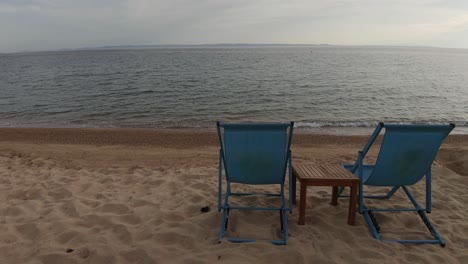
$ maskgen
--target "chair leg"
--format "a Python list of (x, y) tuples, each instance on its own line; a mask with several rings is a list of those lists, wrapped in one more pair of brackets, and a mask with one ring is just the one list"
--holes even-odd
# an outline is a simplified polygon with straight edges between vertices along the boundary
[(220, 151), (219, 158), (219, 162), (218, 181), (218, 212), (222, 211), (221, 210), (222, 190), (222, 177), (223, 161), (222, 157), (223, 157), (221, 149)]
[(359, 185), (358, 194), (358, 210), (361, 215), (364, 211), (364, 207), (363, 203), (364, 203), (363, 199), (364, 199), (363, 189), (363, 185), (360, 181)]
[(374, 238), (378, 240), (380, 240), (380, 228), (375, 217), (371, 211), (366, 209), (362, 214), (368, 226), (369, 230)]
[(280, 210), (279, 212), (280, 216), (281, 228), (281, 233), (284, 233), (284, 222), (283, 218), (284, 218), (283, 214), (283, 210)]
[(426, 173), (425, 179), (426, 189), (426, 211), (427, 213), (431, 213), (432, 207), (432, 202), (431, 198), (432, 194), (431, 177), (432, 173), (431, 174), (431, 169), (430, 167)]
[(355, 223), (355, 217), (357, 202), (357, 192), (358, 184), (353, 184), (353, 186), (351, 186), (351, 193), (349, 201), (348, 223), (350, 225), (354, 225)]
[(229, 208), (223, 208), (223, 213), (222, 218), (221, 225), (219, 233), (219, 243), (221, 243), (221, 241), (226, 233), (228, 228), (229, 216)]
[(440, 243), (441, 247), (445, 247), (445, 242), (432, 224), (428, 218), (424, 210), (418, 210), (418, 213), (427, 228), (436, 239), (440, 241)]
[[(384, 242), (410, 243), (417, 244), (438, 244), (442, 247), (445, 247), (445, 243), (441, 236), (431, 222), (427, 216), (425, 211), (426, 209), (421, 207), (409, 189), (405, 186), (401, 186), (407, 196), (412, 203), (415, 209), (406, 208), (402, 208), (394, 209), (396, 208), (382, 209), (372, 209), (365, 207), (364, 202), (360, 200), (360, 205), (364, 211), (362, 213), (368, 226), (370, 231), (374, 238)], [(435, 239), (417, 240), (380, 240), (380, 227), (375, 216), (374, 217), (373, 211), (386, 212), (392, 212), (413, 211), (417, 212), (425, 225), (434, 238)], [(395, 189), (398, 189), (395, 187), (389, 192), (393, 194)]]
[(305, 223), (305, 215), (306, 201), (307, 185), (301, 183), (300, 195), (299, 212), (299, 225), (304, 225)]
[[(289, 197), (289, 212), (292, 213), (293, 211), (293, 190), (295, 193), (295, 187), (293, 187), (293, 183), (294, 185), (295, 183), (295, 177), (293, 177), (292, 169), (291, 152), (289, 152), (289, 162), (288, 171)], [(294, 199), (295, 201), (295, 197), (294, 195)], [(291, 182), (293, 182), (294, 180), (294, 183)]]
[(401, 187), (397, 186), (393, 188), (389, 191), (385, 197), (385, 199), (390, 199), (396, 192), (396, 191)]
[(285, 245), (287, 244), (288, 236), (288, 228), (286, 208), (284, 208), (279, 211), (280, 215), (281, 229), (282, 240), (277, 240), (271, 241), (273, 244), (278, 245)]
[(297, 187), (296, 188), (297, 184), (297, 179), (295, 174), (293, 174), (292, 179), (292, 184), (291, 182), (292, 190), (292, 200), (293, 204), (294, 204), (298, 203), (296, 201), (296, 195), (297, 197), (296, 193)]
[(331, 205), (337, 205), (338, 203), (338, 188), (340, 188), (335, 186), (333, 187), (332, 188), (332, 198)]
[(226, 232), (228, 228), (229, 220), (229, 216), (230, 210), (228, 207), (226, 210), (226, 217), (224, 227), (224, 231)]
[(230, 211), (229, 204), (229, 197), (231, 194), (230, 186), (230, 182), (228, 181), (227, 183), (225, 196), (224, 200), (224, 204), (222, 208), (223, 213), (222, 218), (220, 230), (219, 235), (219, 241), (220, 243), (226, 233), (228, 228), (229, 216)]
[[(226, 190), (226, 194), (223, 207), (222, 208), (222, 218), (221, 225), (219, 233), (219, 244), (224, 238), (228, 241), (236, 243), (251, 242), (255, 242), (256, 239), (249, 238), (245, 238), (225, 237), (229, 227), (229, 216), (231, 209), (247, 210), (247, 208), (238, 207), (234, 206), (232, 208), (229, 204), (229, 196), (235, 193), (231, 193), (230, 183), (228, 181)], [(272, 240), (271, 243), (278, 245), (286, 245), (288, 237), (288, 229), (287, 216), (286, 211), (289, 210), (286, 206), (284, 192), (284, 184), (281, 187), (281, 194), (279, 194), (281, 197), (281, 208), (274, 208), (274, 210), (279, 210), (280, 214), (280, 218), (281, 232), (282, 239), (276, 240)], [(258, 208), (254, 210), (271, 210), (271, 208)]]

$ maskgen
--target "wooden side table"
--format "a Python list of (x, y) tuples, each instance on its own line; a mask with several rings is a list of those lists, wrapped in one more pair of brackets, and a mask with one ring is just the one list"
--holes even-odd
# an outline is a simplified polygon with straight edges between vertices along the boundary
[(331, 205), (337, 205), (338, 192), (338, 188), (342, 186), (347, 186), (351, 187), (351, 192), (349, 201), (348, 224), (353, 226), (355, 223), (355, 218), (357, 202), (357, 191), (359, 182), (358, 178), (338, 164), (327, 164), (323, 165), (305, 164), (293, 164), (293, 179), (292, 183), (293, 195), (293, 203), (296, 204), (296, 179), (300, 181), (301, 186), (300, 193), (299, 216), (299, 225), (305, 225), (305, 216), (306, 198), (307, 186), (332, 186), (332, 198)]

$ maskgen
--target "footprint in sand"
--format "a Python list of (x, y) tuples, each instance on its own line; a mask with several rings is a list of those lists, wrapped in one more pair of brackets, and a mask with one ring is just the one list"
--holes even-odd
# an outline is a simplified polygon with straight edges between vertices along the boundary
[(159, 206), (153, 203), (146, 200), (138, 199), (133, 199), (132, 201), (133, 205), (132, 205), (134, 208), (146, 206), (151, 206), (155, 207), (155, 210), (160, 208), (159, 207)]
[(79, 214), (73, 202), (69, 202), (60, 206), (60, 209), (66, 216), (74, 218), (79, 217)]
[(41, 189), (37, 188), (30, 188), (32, 189), (20, 190), (16, 191), (9, 195), (8, 196), (7, 198), (10, 199), (31, 200), (42, 200), (42, 193)]
[(57, 237), (56, 236), (56, 241), (61, 244), (65, 244), (71, 242), (69, 241), (73, 241), (76, 243), (82, 243), (86, 240), (83, 239), (83, 234), (76, 231), (68, 231), (61, 234)]
[[(196, 242), (195, 244), (195, 239), (194, 237), (182, 234), (181, 233), (180, 231), (166, 231), (168, 232), (157, 233), (154, 238), (158, 241), (164, 241), (166, 246), (167, 245), (176, 245), (190, 250), (195, 248)], [(174, 229), (177, 230), (179, 229)]]
[(18, 207), (7, 207), (6, 210), (5, 208), (1, 214), (4, 216), (8, 216), (15, 217), (20, 216), (25, 214), (25, 211)]
[(41, 261), (42, 263), (47, 264), (74, 264), (78, 263), (77, 261), (63, 254), (68, 254), (66, 253), (62, 254), (52, 254), (42, 255), (38, 257)]
[(93, 208), (93, 209), (99, 206), (100, 206), (101, 203), (99, 201), (88, 199), (84, 200), (86, 199), (80, 199), (79, 202), (87, 207)]
[(87, 228), (96, 227), (94, 226), (103, 227), (107, 227), (113, 225), (113, 222), (107, 217), (97, 215), (93, 214), (88, 214), (90, 215), (85, 215), (81, 217), (79, 224), (80, 225)]
[(143, 181), (142, 183), (143, 185), (158, 186), (164, 183), (164, 180), (146, 180), (148, 181)]
[(60, 188), (55, 190), (47, 192), (48, 196), (52, 197), (55, 201), (59, 200), (70, 199), (73, 197), (72, 193), (65, 188)]
[(129, 263), (149, 264), (157, 263), (146, 251), (140, 248), (132, 250), (123, 252), (120, 255)]
[(205, 197), (202, 196), (198, 194), (194, 194), (190, 197), (190, 201), (193, 203), (197, 203), (204, 199)]
[(123, 215), (118, 217), (118, 220), (123, 223), (126, 224), (133, 225), (137, 225), (141, 223), (142, 222), (140, 218), (139, 217), (132, 214), (127, 214), (129, 215)]
[(103, 204), (105, 205), (101, 206), (101, 211), (105, 213), (110, 213), (120, 215), (125, 214), (129, 214), (130, 212), (130, 210), (126, 205), (122, 204), (113, 203), (109, 203), (107, 204)]
[(127, 244), (131, 244), (132, 242), (132, 235), (128, 230), (126, 226), (121, 224), (114, 224), (111, 229), (112, 230), (112, 234), (123, 243)]
[(196, 183), (192, 183), (191, 186), (193, 188), (199, 190), (204, 190), (212, 188), (207, 184), (205, 183), (194, 182)]
[(33, 240), (38, 237), (39, 233), (39, 229), (37, 228), (36, 224), (32, 223), (28, 223), (26, 224), (17, 225), (16, 227), (16, 230), (24, 237), (30, 240)]
[[(297, 264), (306, 263), (304, 258), (301, 253), (295, 250), (286, 250), (288, 251), (275, 252), (267, 253), (258, 258), (258, 262), (260, 263), (264, 263), (271, 262), (271, 260), (275, 260), (272, 262), (279, 263), (293, 263)], [(318, 262), (316, 263), (320, 263), (322, 262)]]
[(366, 249), (361, 249), (357, 251), (357, 252), (360, 258), (369, 259), (376, 259), (380, 260), (385, 259), (385, 255), (381, 253), (376, 250)]

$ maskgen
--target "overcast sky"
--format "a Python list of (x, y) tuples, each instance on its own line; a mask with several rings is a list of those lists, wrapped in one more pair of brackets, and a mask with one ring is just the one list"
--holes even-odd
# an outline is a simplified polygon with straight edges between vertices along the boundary
[(247, 43), (329, 44), (348, 45), (417, 45), (462, 48), (468, 48), (468, 0), (300, 0), (156, 0), (0, 0), (0, 52), (12, 52), (30, 50), (44, 50), (115, 45), (169, 44)]

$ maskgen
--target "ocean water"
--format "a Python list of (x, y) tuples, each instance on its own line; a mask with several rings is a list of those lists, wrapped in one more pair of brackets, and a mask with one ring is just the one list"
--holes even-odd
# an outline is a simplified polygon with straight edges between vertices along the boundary
[(196, 128), (213, 127), (216, 120), (229, 121), (296, 121), (297, 126), (307, 128), (342, 127), (373, 127), (378, 121), (404, 123), (442, 123), (453, 122), (460, 126), (468, 126), (468, 50), (457, 49), (383, 47), (293, 46), (275, 46), (201, 47), (164, 47), (148, 49), (124, 49), (45, 52), (0, 55), (0, 127), (103, 127)]

